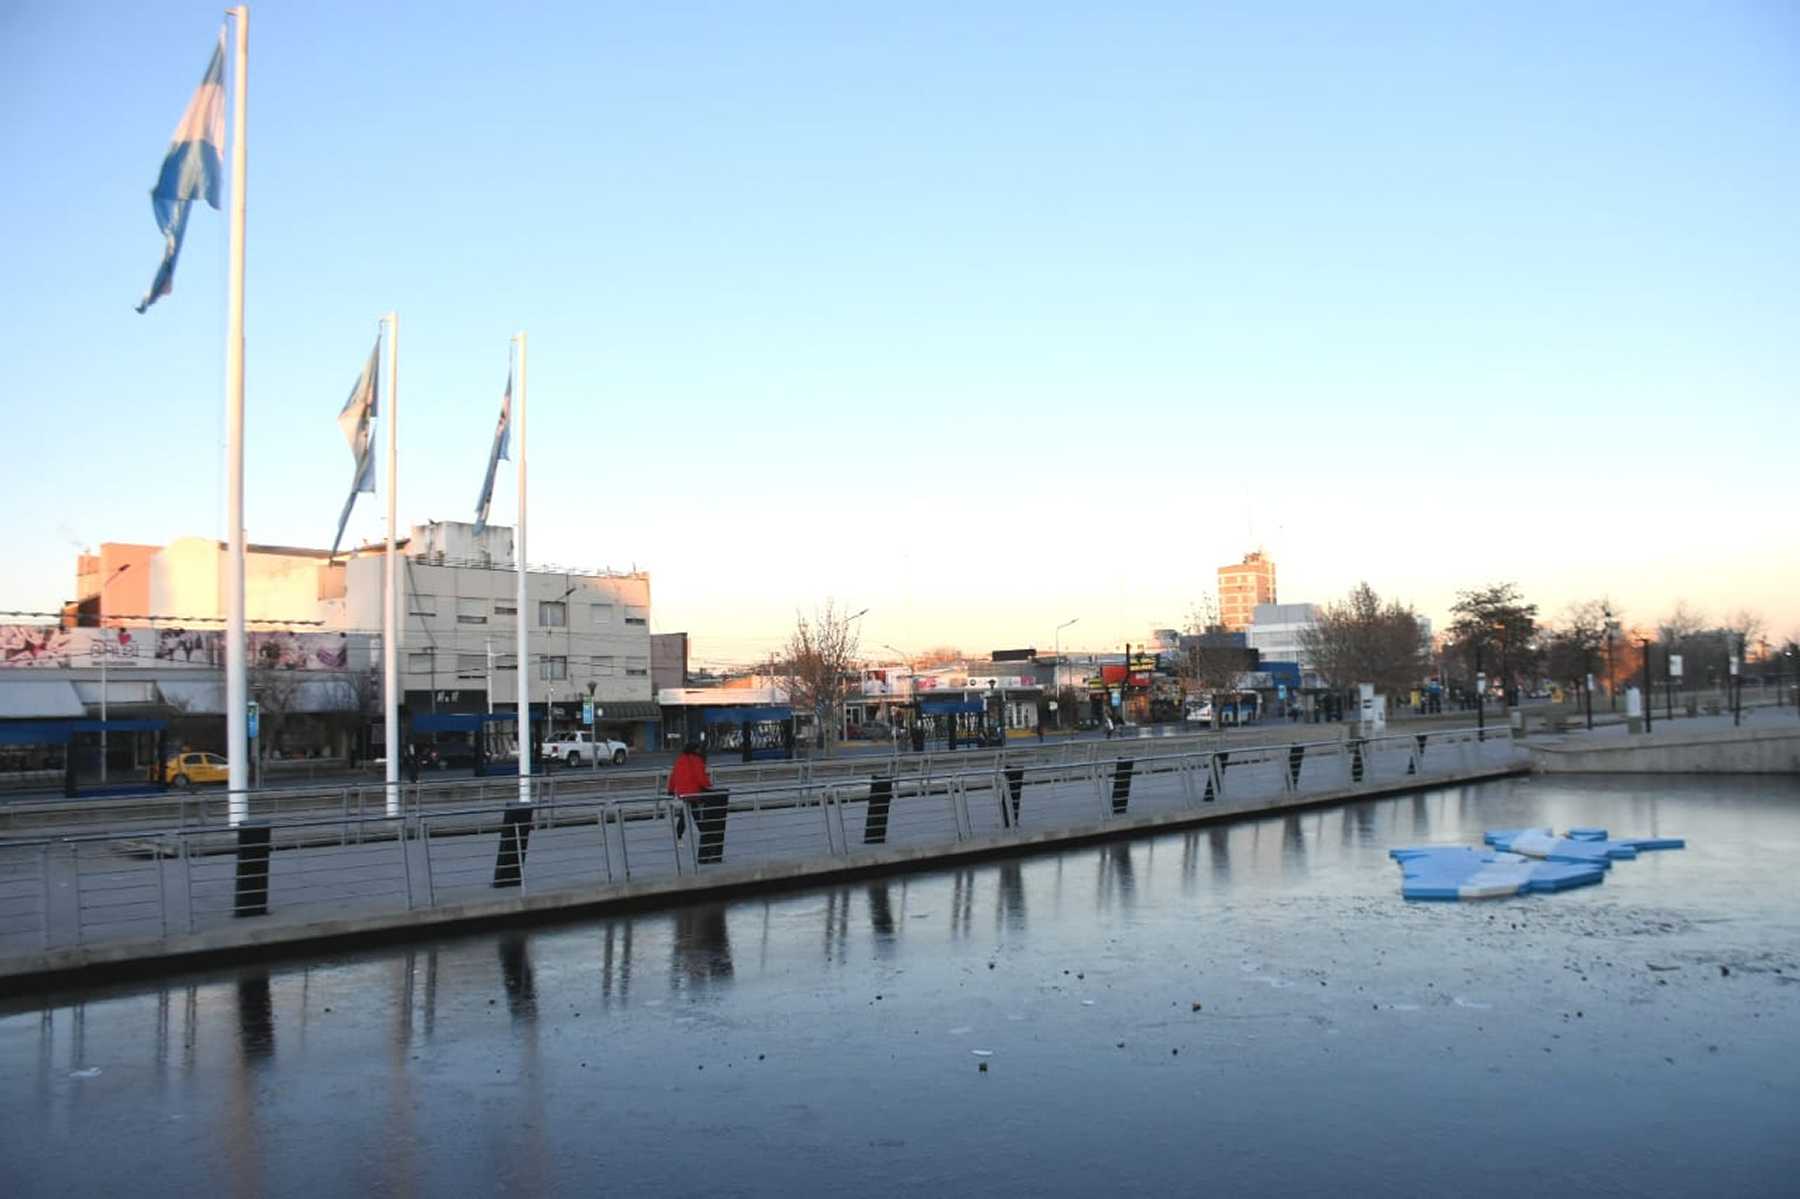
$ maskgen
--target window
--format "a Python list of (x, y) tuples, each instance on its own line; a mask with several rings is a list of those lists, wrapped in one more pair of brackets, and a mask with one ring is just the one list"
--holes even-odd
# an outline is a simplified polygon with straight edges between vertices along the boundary
[(540, 601), (538, 624), (542, 627), (566, 628), (567, 618), (566, 604), (561, 601)]
[(547, 656), (540, 659), (540, 679), (547, 681), (565, 680), (568, 676), (568, 662), (566, 657), (560, 656)]
[(515, 603), (508, 601), (502, 601), (496, 600), (493, 607), (493, 611), (495, 619), (515, 617), (517, 613), (517, 608)]
[(412, 615), (423, 616), (436, 616), (436, 596), (414, 592), (410, 597), (410, 611)]
[(626, 668), (625, 672), (627, 677), (646, 677), (648, 673), (648, 663), (647, 658), (629, 655), (626, 659)]
[(485, 673), (486, 665), (486, 655), (482, 653), (458, 653), (456, 659), (458, 676), (469, 677), (479, 677)]
[(433, 655), (429, 653), (410, 653), (407, 657), (407, 669), (410, 674), (431, 673), (434, 665)]
[(596, 626), (605, 626), (612, 624), (614, 613), (614, 605), (610, 603), (594, 603), (590, 605), (590, 622)]
[(496, 654), (494, 658), (494, 670), (499, 671), (511, 671), (517, 669), (517, 659), (516, 654)]
[(616, 667), (616, 661), (614, 655), (594, 655), (591, 664), (593, 674), (598, 677), (613, 677)]
[(647, 608), (633, 605), (625, 605), (625, 624), (629, 626), (647, 626), (648, 612)]
[(457, 602), (457, 623), (465, 625), (484, 625), (488, 623), (488, 603), (483, 597), (458, 597)]

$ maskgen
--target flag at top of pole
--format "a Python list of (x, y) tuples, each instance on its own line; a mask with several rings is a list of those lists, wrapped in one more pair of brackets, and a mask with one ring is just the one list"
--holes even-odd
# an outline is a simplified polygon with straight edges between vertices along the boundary
[(165, 238), (164, 255), (150, 288), (135, 309), (141, 314), (158, 299), (172, 292), (172, 281), (192, 200), (203, 197), (214, 210), (219, 209), (224, 139), (224, 65), (225, 33), (221, 26), (216, 47), (205, 74), (175, 130), (157, 182), (151, 193), (155, 218)]
[(335, 555), (358, 493), (375, 492), (375, 462), (371, 449), (371, 425), (378, 412), (378, 379), (380, 344), (379, 337), (350, 395), (340, 412), (338, 422), (355, 459), (355, 472), (351, 490), (343, 509), (331, 553)]
[(474, 532), (478, 535), (485, 531), (499, 462), (504, 459), (509, 461), (510, 420), (513, 380), (509, 372), (484, 482), (477, 504)]

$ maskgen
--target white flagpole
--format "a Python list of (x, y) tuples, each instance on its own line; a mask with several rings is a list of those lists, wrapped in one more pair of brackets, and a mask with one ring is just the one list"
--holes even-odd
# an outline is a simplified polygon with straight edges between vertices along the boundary
[(388, 326), (388, 389), (386, 430), (387, 476), (386, 484), (387, 528), (384, 576), (383, 657), (385, 706), (384, 716), (386, 816), (395, 818), (401, 814), (399, 761), (400, 753), (398, 655), (401, 630), (398, 609), (399, 603), (396, 550), (398, 397), (397, 392), (398, 312), (391, 312), (383, 318)]
[(248, 818), (249, 804), (248, 712), (244, 513), (244, 400), (245, 370), (244, 307), (247, 156), (246, 129), (248, 6), (240, 5), (228, 10), (235, 19), (234, 73), (228, 280), (228, 326), (226, 342), (227, 520), (229, 561), (227, 566), (226, 711), (228, 776), (228, 818), (234, 827)]
[(521, 332), (516, 335), (518, 366), (517, 414), (518, 426), (517, 489), (517, 526), (515, 532), (515, 548), (517, 571), (517, 644), (519, 775), (519, 802), (531, 803), (530, 777), (531, 765), (530, 704), (528, 636), (527, 549), (527, 335)]

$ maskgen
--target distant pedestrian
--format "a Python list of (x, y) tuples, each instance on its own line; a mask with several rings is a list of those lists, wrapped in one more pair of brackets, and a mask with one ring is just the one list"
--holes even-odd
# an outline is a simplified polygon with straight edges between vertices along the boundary
[[(705, 747), (699, 741), (689, 741), (674, 763), (668, 785), (669, 794), (683, 801), (692, 812), (698, 835), (698, 861), (703, 864), (718, 863), (722, 858), (728, 795), (715, 789), (707, 767)], [(686, 813), (678, 813), (677, 837), (685, 833)]]

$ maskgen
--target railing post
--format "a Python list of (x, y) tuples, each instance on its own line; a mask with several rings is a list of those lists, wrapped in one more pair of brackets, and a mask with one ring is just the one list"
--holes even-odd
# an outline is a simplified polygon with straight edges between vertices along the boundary
[(415, 908), (407, 833), (407, 827), (403, 803), (397, 829), (397, 842), (401, 859), (407, 904), (407, 908), (410, 912)]

